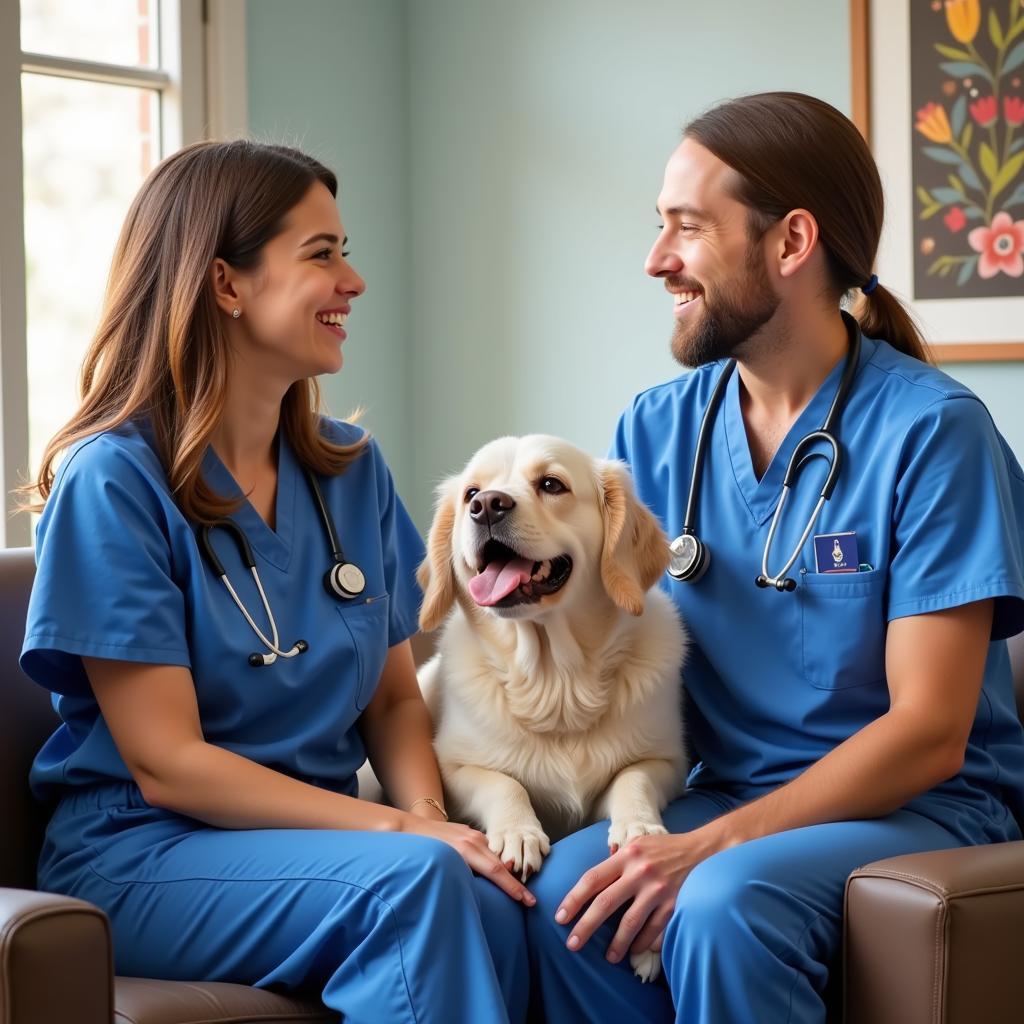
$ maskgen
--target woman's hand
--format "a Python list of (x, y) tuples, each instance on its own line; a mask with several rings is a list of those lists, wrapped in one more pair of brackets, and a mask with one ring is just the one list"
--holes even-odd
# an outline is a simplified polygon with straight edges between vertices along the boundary
[[(513, 898), (531, 907), (536, 903), (535, 897), (505, 866), (489, 848), (484, 834), (468, 826), (436, 819), (411, 812), (403, 816), (402, 831), (438, 839), (446, 843), (458, 852), (473, 871), (491, 881)], [(438, 818), (442, 817), (432, 808), (431, 809)], [(417, 805), (416, 812), (424, 805)]]
[(660, 948), (661, 936), (672, 914), (679, 889), (692, 869), (718, 849), (698, 830), (680, 835), (653, 835), (640, 837), (585, 873), (565, 898), (555, 917), (556, 921), (563, 924), (573, 919), (588, 901), (594, 900), (574, 927), (567, 941), (570, 951), (582, 948), (601, 924), (627, 902), (633, 901), (623, 916), (606, 954), (607, 961), (617, 963), (629, 952), (636, 953)]

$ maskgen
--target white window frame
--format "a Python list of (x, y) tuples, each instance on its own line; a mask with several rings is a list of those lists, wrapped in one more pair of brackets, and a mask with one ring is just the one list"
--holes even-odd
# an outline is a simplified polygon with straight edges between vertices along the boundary
[(159, 0), (160, 70), (134, 68), (22, 52), (20, 45), (20, 3), (16, 0), (1, 0), (0, 5), (0, 472), (5, 494), (5, 513), (0, 519), (0, 547), (24, 546), (32, 542), (28, 515), (11, 516), (18, 503), (14, 490), (28, 481), (28, 402), (21, 92), (21, 73), (27, 71), (115, 84), (157, 88), (161, 94), (161, 152), (166, 155), (191, 142), (207, 138), (231, 138), (245, 135), (248, 128), (245, 0)]

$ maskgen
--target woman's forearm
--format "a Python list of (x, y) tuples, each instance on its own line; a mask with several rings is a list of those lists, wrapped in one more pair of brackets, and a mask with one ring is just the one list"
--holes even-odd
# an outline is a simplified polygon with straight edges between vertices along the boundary
[(292, 828), (391, 831), (402, 830), (405, 815), (395, 809), (335, 793), (295, 779), (204, 741), (196, 741), (180, 748), (173, 757), (164, 761), (157, 775), (138, 774), (137, 779), (145, 799), (151, 804), (227, 829)]
[[(438, 767), (432, 744), (432, 725), (429, 713), (419, 693), (409, 698), (397, 700), (386, 709), (383, 714), (363, 731), (372, 766), (394, 806), (409, 810), (420, 797), (430, 797), (444, 806), (444, 796)], [(420, 802), (413, 810), (431, 815), (430, 806)]]

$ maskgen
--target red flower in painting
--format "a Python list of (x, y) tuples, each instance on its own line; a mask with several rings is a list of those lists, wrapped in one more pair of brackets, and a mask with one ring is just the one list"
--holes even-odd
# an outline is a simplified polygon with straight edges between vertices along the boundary
[(978, 99), (969, 105), (971, 116), (983, 127), (987, 127), (996, 120), (998, 113), (995, 96), (989, 96)]
[(1012, 277), (1021, 277), (1024, 273), (1024, 221), (1014, 222), (1009, 213), (1004, 210), (995, 216), (990, 227), (977, 227), (967, 235), (970, 247), (981, 254), (978, 267), (979, 276), (984, 279), (991, 278), (1001, 271)]
[(1012, 96), (1006, 96), (1004, 99), (1004, 114), (1007, 122), (1013, 125), (1019, 125), (1024, 123), (1024, 101), (1020, 97)]
[(950, 231), (955, 233), (960, 231), (965, 227), (967, 220), (963, 210), (959, 206), (954, 206), (944, 215), (943, 219), (947, 227)]

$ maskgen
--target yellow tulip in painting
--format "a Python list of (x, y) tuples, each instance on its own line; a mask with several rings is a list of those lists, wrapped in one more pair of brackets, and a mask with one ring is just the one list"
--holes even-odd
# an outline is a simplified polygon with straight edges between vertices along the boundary
[(917, 112), (917, 118), (916, 129), (930, 141), (943, 144), (951, 142), (953, 138), (951, 128), (945, 109), (940, 104), (932, 102)]
[(979, 30), (981, 18), (980, 0), (945, 0), (945, 9), (948, 25), (951, 33), (957, 41), (966, 44), (972, 42)]

